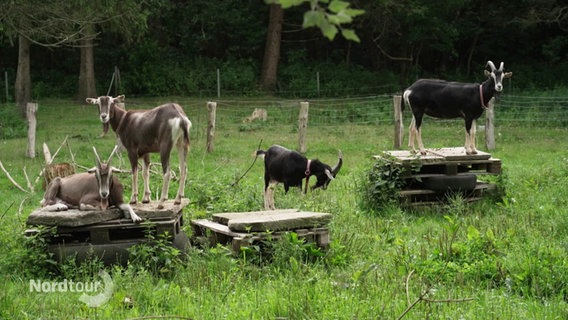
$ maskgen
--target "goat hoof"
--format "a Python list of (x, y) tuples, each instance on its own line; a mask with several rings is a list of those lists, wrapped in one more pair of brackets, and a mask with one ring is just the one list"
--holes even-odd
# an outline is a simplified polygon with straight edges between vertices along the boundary
[(148, 199), (144, 199), (143, 198), (142, 203), (146, 204), (150, 202)]

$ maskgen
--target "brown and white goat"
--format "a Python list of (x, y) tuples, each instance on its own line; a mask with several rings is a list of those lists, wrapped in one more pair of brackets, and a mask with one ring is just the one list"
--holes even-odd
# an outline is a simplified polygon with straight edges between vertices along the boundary
[(96, 158), (96, 166), (87, 172), (70, 175), (63, 178), (57, 177), (52, 180), (48, 186), (41, 204), (47, 211), (58, 211), (72, 209), (78, 209), (82, 211), (99, 210), (105, 210), (111, 206), (115, 206), (122, 210), (126, 218), (130, 218), (133, 222), (137, 223), (143, 220), (133, 210), (130, 205), (123, 202), (123, 187), (116, 176), (112, 175), (114, 168), (109, 164), (116, 150), (116, 146), (106, 162), (102, 162), (95, 148), (93, 148)]
[(183, 197), (187, 170), (187, 157), (190, 143), (189, 136), (189, 131), (192, 125), (180, 105), (173, 103), (164, 104), (149, 110), (126, 110), (117, 105), (125, 99), (124, 94), (116, 97), (106, 96), (101, 96), (97, 98), (86, 98), (87, 103), (98, 104), (100, 120), (104, 125), (109, 124), (119, 138), (121, 143), (127, 151), (132, 170), (132, 192), (130, 204), (136, 204), (138, 200), (138, 159), (143, 158), (142, 172), (144, 187), (143, 203), (150, 202), (149, 172), (150, 158), (150, 153), (159, 153), (163, 172), (163, 184), (161, 196), (158, 206), (159, 209), (164, 208), (163, 203), (167, 200), (171, 175), (170, 164), (170, 155), (174, 144), (178, 151), (179, 161), (180, 179), (178, 191), (173, 204), (180, 204)]
[(491, 60), (487, 64), (492, 71), (485, 70), (484, 72), (488, 79), (482, 83), (465, 83), (428, 79), (421, 79), (417, 81), (404, 91), (402, 102), (402, 110), (406, 104), (411, 108), (413, 115), (409, 130), (409, 147), (414, 150), (414, 140), (417, 140), (421, 154), (426, 154), (421, 135), (421, 126), (424, 114), (437, 118), (449, 119), (462, 117), (465, 121), (466, 136), (465, 143), (466, 154), (476, 154), (475, 137), (476, 130), (475, 120), (479, 118), (487, 107), (489, 100), (496, 94), (503, 90), (502, 80), (512, 76), (512, 72), (504, 72), (504, 65), (502, 61), (498, 70)]

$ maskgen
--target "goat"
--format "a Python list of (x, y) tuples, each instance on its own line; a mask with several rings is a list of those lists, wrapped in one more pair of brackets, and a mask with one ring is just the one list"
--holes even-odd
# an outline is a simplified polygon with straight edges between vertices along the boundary
[(127, 152), (132, 170), (132, 192), (130, 204), (136, 204), (138, 200), (138, 159), (143, 157), (142, 174), (144, 182), (144, 192), (142, 203), (150, 202), (149, 172), (150, 158), (150, 153), (159, 153), (163, 172), (163, 186), (160, 200), (157, 209), (162, 209), (168, 197), (170, 178), (170, 155), (174, 144), (178, 150), (180, 177), (180, 182), (174, 204), (179, 205), (184, 195), (184, 190), (187, 172), (187, 156), (190, 142), (189, 133), (192, 123), (187, 117), (180, 105), (174, 103), (164, 104), (149, 110), (125, 110), (116, 104), (124, 100), (124, 94), (114, 98), (109, 96), (103, 96), (96, 98), (86, 98), (87, 103), (98, 104), (100, 120), (103, 124), (109, 123), (112, 129), (116, 133)]
[(111, 206), (116, 206), (123, 211), (125, 217), (130, 219), (137, 224), (143, 220), (133, 210), (131, 206), (123, 201), (123, 187), (117, 177), (113, 175), (114, 168), (109, 164), (117, 149), (116, 146), (106, 162), (102, 162), (95, 148), (93, 148), (96, 158), (96, 166), (87, 171), (89, 172), (73, 174), (62, 178), (58, 177), (54, 178), (49, 184), (40, 205), (49, 211), (58, 211), (72, 209), (78, 209), (83, 211), (98, 210), (105, 210)]
[(325, 190), (329, 184), (337, 175), (342, 166), (343, 158), (341, 151), (339, 151), (339, 158), (337, 163), (333, 168), (317, 159), (309, 160), (301, 154), (278, 145), (273, 145), (267, 151), (259, 150), (255, 152), (255, 156), (264, 156), (265, 172), (264, 178), (265, 182), (264, 195), (265, 210), (275, 210), (274, 197), (274, 187), (279, 183), (284, 183), (285, 193), (288, 193), (290, 187), (302, 187), (302, 180), (306, 178), (304, 193), (307, 192), (310, 176), (315, 175), (317, 178), (317, 183), (310, 189), (322, 188)]
[(489, 78), (481, 84), (471, 83), (448, 82), (443, 80), (423, 79), (418, 80), (404, 91), (402, 102), (402, 110), (405, 104), (410, 105), (413, 115), (409, 130), (409, 147), (414, 151), (414, 140), (417, 140), (421, 155), (426, 154), (421, 135), (421, 125), (424, 114), (437, 118), (451, 119), (460, 117), (464, 119), (466, 132), (465, 145), (466, 154), (477, 154), (475, 143), (475, 135), (476, 131), (475, 120), (479, 118), (487, 107), (489, 100), (497, 93), (503, 90), (502, 79), (512, 77), (512, 72), (503, 72), (504, 65), (502, 61), (498, 70), (491, 60), (485, 65), (490, 67), (491, 71), (485, 70), (485, 75)]
[(267, 120), (267, 113), (266, 109), (260, 108), (255, 108), (251, 115), (244, 119), (243, 122), (244, 123), (250, 123), (258, 119), (258, 120), (265, 121)]

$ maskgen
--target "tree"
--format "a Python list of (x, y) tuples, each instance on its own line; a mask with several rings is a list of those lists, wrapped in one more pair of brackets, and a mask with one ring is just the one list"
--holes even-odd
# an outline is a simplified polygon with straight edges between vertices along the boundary
[(264, 55), (261, 76), (261, 88), (266, 91), (273, 91), (276, 89), (277, 81), (277, 72), (280, 55), (280, 46), (281, 42), (282, 26), (284, 15), (284, 10), (280, 4), (270, 4), (270, 9), (269, 22), (266, 39)]
[(55, 47), (76, 42), (81, 40), (83, 26), (82, 21), (74, 16), (74, 12), (69, 6), (71, 2), (67, 0), (55, 0), (48, 3), (37, 0), (22, 0), (17, 3), (13, 1), (6, 1), (0, 2), (0, 21), (4, 26), (8, 35), (12, 37), (17, 37), (19, 45), (18, 66), (15, 87), (16, 102), (24, 117), (26, 105), (31, 99), (31, 89), (30, 46), (34, 44), (47, 47)]
[(119, 33), (126, 43), (135, 40), (139, 37), (147, 30), (147, 26), (146, 22), (150, 12), (144, 8), (147, 6), (152, 7), (156, 10), (160, 8), (162, 0), (149, 0), (145, 1), (131, 0), (113, 1), (111, 2), (103, 0), (91, 0), (84, 3), (77, 9), (81, 12), (85, 22), (85, 26), (80, 48), (81, 52), (80, 69), (77, 100), (83, 102), (86, 98), (97, 96), (96, 87), (96, 82), (94, 70), (94, 41), (97, 36), (96, 28), (106, 29), (110, 32)]
[[(310, 9), (304, 13), (303, 26), (305, 28), (316, 27), (320, 29), (323, 35), (332, 41), (340, 30), (344, 38), (356, 42), (360, 41), (353, 29), (345, 28), (344, 25), (352, 22), (353, 18), (364, 13), (364, 11), (350, 8), (350, 3), (346, 1), (334, 0), (329, 1), (327, 0), (266, 0), (270, 7), (269, 21), (266, 40), (264, 57), (261, 74), (260, 87), (266, 91), (274, 91), (277, 83), (277, 77), (278, 63), (280, 56), (280, 46), (281, 42), (282, 26), (284, 18), (284, 9), (309, 3)], [(323, 5), (329, 3), (327, 7)]]

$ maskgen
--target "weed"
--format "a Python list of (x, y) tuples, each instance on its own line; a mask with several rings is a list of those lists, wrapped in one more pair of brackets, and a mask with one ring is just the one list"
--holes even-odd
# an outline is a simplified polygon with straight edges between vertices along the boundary
[(152, 223), (146, 221), (145, 236), (146, 242), (132, 246), (128, 249), (129, 257), (129, 265), (135, 268), (144, 269), (150, 271), (153, 275), (166, 276), (174, 274), (176, 269), (182, 265), (182, 259), (181, 252), (172, 245), (172, 235), (166, 232), (156, 235), (156, 231)]

